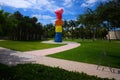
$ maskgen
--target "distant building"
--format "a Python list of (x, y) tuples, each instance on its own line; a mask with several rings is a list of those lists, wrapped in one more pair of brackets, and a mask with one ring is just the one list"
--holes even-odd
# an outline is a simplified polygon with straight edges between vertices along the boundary
[(107, 35), (106, 34), (107, 39), (116, 40), (120, 40), (120, 30), (117, 30), (113, 31), (109, 31)]

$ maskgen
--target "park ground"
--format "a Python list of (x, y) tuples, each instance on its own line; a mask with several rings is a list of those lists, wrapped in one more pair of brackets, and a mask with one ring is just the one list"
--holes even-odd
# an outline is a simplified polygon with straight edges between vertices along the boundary
[[(104, 48), (104, 51), (108, 54), (105, 56), (108, 57), (106, 60), (113, 59), (113, 58), (109, 58), (110, 56), (109, 55), (112, 55), (117, 57), (119, 57), (119, 54), (118, 53), (119, 53), (119, 45), (120, 44), (119, 41), (112, 41), (112, 42), (108, 42), (108, 41), (95, 41), (94, 43), (93, 41), (90, 40), (86, 40), (86, 41), (80, 41), (80, 40), (72, 40), (76, 42), (81, 43), (81, 46), (77, 48), (71, 50), (65, 51), (66, 54), (67, 54), (68, 57), (70, 57), (71, 59), (65, 57), (65, 58), (62, 58), (63, 56), (66, 56), (66, 55), (63, 55), (64, 52), (61, 52), (56, 54), (48, 55), (48, 56), (56, 57), (56, 55), (59, 56), (60, 55), (60, 57), (57, 58), (68, 59), (68, 60), (78, 61), (78, 62), (92, 63), (92, 64), (98, 64), (99, 59), (97, 61), (96, 58), (94, 60), (96, 60), (96, 63), (92, 63), (94, 61), (90, 60), (90, 57), (93, 58), (92, 56), (96, 56), (97, 57), (97, 53), (93, 54), (92, 53), (96, 52), (97, 51), (101, 57), (101, 51), (103, 51), (102, 49)], [(82, 47), (82, 49), (83, 50), (82, 53), (84, 52), (84, 53), (87, 52), (88, 53), (87, 51), (84, 51), (84, 50), (89, 50), (89, 55), (86, 54), (85, 55), (81, 54), (82, 56), (81, 57), (84, 57), (85, 59), (88, 58), (88, 62), (85, 62), (85, 61), (87, 61), (87, 60), (84, 61), (83, 59), (78, 61), (78, 59), (77, 58), (79, 58), (80, 56), (77, 55), (77, 52), (78, 52), (78, 54), (80, 55), (81, 49), (80, 47)], [(114, 58), (115, 59), (115, 61), (113, 61), (112, 63), (109, 63), (111, 67), (112, 66), (112, 67), (116, 67), (119, 68), (119, 65), (118, 64), (119, 62), (118, 58)], [(3, 43), (4, 42), (4, 43), (7, 42), (7, 43), (11, 43), (11, 41), (1, 41)], [(108, 61), (106, 61), (104, 64), (102, 63), (101, 65), (107, 65), (106, 62), (108, 63)], [(97, 79), (99, 80), (98, 78), (92, 79), (92, 78), (90, 80), (97, 80)], [(12, 46), (14, 46), (14, 41), (12, 42)], [(76, 53), (74, 55), (77, 55), (77, 56), (73, 56), (73, 54), (72, 53)], [(79, 79), (72, 79), (72, 80), (79, 80)], [(58, 46), (61, 46), (64, 45), (64, 44), (61, 45), (60, 44)], [(36, 48), (33, 48), (32, 50), (35, 50)], [(24, 45), (27, 45), (24, 43)], [(88, 46), (91, 46), (91, 47), (88, 47)], [(114, 49), (114, 50), (111, 50), (111, 49)], [(90, 50), (92, 50), (90, 53)], [(100, 50), (101, 50), (100, 52), (98, 52)], [(118, 50), (118, 51), (115, 51), (115, 50)], [(72, 55), (73, 57), (71, 58)], [(56, 45), (54, 45), (56, 47)], [(112, 46), (111, 48), (110, 46)], [(107, 49), (106, 47), (108, 47)], [(13, 50), (15, 50), (14, 48)], [(19, 51), (18, 49), (17, 51)], [(114, 54), (112, 54), (114, 52)], [(85, 58), (84, 56), (86, 56)], [(74, 57), (76, 57), (76, 59)], [(30, 65), (29, 63), (28, 65)], [(12, 68), (11, 66), (10, 68)], [(3, 69), (2, 67), (1, 69)], [(60, 77), (59, 75), (58, 77)], [(83, 78), (85, 80), (85, 78)], [(31, 44), (34, 45), (34, 44)], [(50, 47), (47, 47), (50, 48)], [(73, 52), (70, 52), (73, 51)], [(91, 54), (91, 57), (90, 54)], [(55, 79), (58, 80), (58, 79)], [(64, 79), (61, 79), (64, 80)], [(2, 45), (3, 46), (3, 44)], [(105, 44), (103, 45), (103, 44)], [(83, 46), (83, 45), (85, 45)], [(98, 45), (100, 45), (98, 46)], [(116, 45), (118, 45), (116, 46)], [(105, 46), (103, 47), (103, 46)], [(19, 47), (18, 48), (19, 49)], [(78, 49), (76, 50), (76, 49)], [(99, 49), (97, 50), (97, 49)], [(108, 52), (110, 52), (108, 53)], [(62, 57), (61, 56), (62, 55)], [(110, 62), (112, 62), (110, 61)], [(41, 66), (39, 65), (39, 66)], [(9, 70), (8, 71), (9, 72)], [(28, 70), (28, 71), (30, 71)], [(33, 73), (31, 72), (31, 73)], [(88, 78), (86, 80), (87, 80)], [(15, 42), (16, 42), (16, 41)], [(19, 42), (18, 42), (19, 43)], [(16, 43), (15, 43), (16, 44)], [(29, 44), (30, 44), (30, 43)], [(41, 43), (40, 43), (41, 44)], [(51, 44), (50, 45), (51, 45)], [(24, 47), (24, 46), (23, 46)], [(25, 46), (26, 47), (26, 46)], [(52, 46), (53, 47), (53, 46)], [(10, 48), (10, 47), (9, 47)], [(96, 47), (97, 47), (97, 48)], [(101, 48), (100, 48), (101, 47)], [(117, 48), (118, 47), (118, 48)], [(12, 48), (11, 49), (12, 49)], [(37, 49), (38, 50), (38, 49)], [(25, 50), (24, 50), (25, 51)], [(29, 51), (29, 50), (28, 50)], [(92, 51), (93, 51), (93, 52)], [(106, 51), (107, 51), (107, 52)], [(71, 55), (70, 55), (71, 54)], [(96, 55), (95, 55), (96, 54)], [(89, 57), (88, 56), (89, 56)], [(98, 56), (99, 57), (99, 56)], [(72, 59), (73, 58), (73, 59)], [(115, 63), (116, 62), (116, 63)], [(3, 65), (2, 65), (3, 66)], [(10, 76), (9, 77), (10, 77)], [(20, 76), (19, 76), (20, 77)], [(46, 79), (47, 80), (47, 79)], [(53, 80), (53, 79), (52, 79)], [(101, 79), (100, 80), (101, 80)]]

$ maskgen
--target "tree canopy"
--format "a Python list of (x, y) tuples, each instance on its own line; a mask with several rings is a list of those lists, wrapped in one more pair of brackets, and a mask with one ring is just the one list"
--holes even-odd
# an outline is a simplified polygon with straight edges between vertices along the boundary
[(1, 16), (0, 20), (1, 24), (0, 22), (0, 36), (2, 37), (6, 37), (12, 40), (41, 40), (41, 37), (43, 33), (42, 26), (42, 24), (37, 22), (37, 18), (35, 17), (30, 18), (29, 16), (24, 16), (18, 11), (14, 12), (14, 14), (11, 14), (7, 12), (4, 12), (2, 9), (0, 12), (0, 18)]
[[(80, 14), (77, 18), (76, 20), (64, 20), (63, 29), (63, 30), (62, 34), (64, 38), (72, 38), (91, 39), (100, 38), (102, 39), (106, 37), (106, 34), (108, 34), (108, 30), (109, 31), (114, 28), (120, 28), (120, 4), (119, 0), (111, 0), (105, 3), (101, 3), (93, 10), (89, 8), (87, 8), (84, 14)], [(18, 11), (17, 11), (12, 14), (7, 12), (5, 12), (2, 10), (0, 10), (0, 37), (9, 38), (7, 39), (16, 40), (41, 40), (41, 38), (53, 38), (55, 33), (55, 27), (52, 23), (48, 24), (47, 24), (43, 26), (42, 23), (38, 22), (37, 18), (35, 17), (30, 18), (29, 16), (25, 16), (23, 15)]]

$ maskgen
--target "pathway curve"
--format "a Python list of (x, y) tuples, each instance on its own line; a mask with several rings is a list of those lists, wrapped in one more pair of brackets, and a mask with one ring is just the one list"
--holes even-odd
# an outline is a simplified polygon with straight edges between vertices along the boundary
[[(100, 67), (98, 71), (96, 68), (97, 68), (97, 65), (90, 64), (78, 62), (66, 60), (53, 58), (49, 57), (47, 57), (44, 55), (52, 54), (67, 50), (80, 46), (80, 44), (79, 43), (71, 42), (65, 42), (62, 44), (68, 44), (66, 45), (54, 48), (53, 48), (48, 49), (40, 50), (33, 51), (23, 52), (27, 54), (24, 54), (20, 52), (13, 51), (8, 49), (2, 48), (0, 48), (0, 62), (7, 64), (13, 64), (11, 65), (21, 63), (27, 63), (31, 62), (34, 63), (43, 64), (49, 66), (55, 67), (59, 67), (69, 71), (73, 71), (82, 72), (86, 73), (90, 75), (95, 75), (99, 77), (106, 78), (115, 78), (116, 80), (120, 80), (120, 74), (117, 72), (120, 72), (120, 69), (115, 69), (115, 73), (111, 73), (109, 69), (107, 67), (103, 72)], [(52, 43), (57, 44), (52, 41), (47, 41), (43, 43)], [(2, 57), (1, 55), (2, 53)], [(7, 54), (7, 58), (6, 56)]]
[(43, 56), (56, 53), (68, 50), (75, 48), (79, 46), (80, 46), (80, 44), (75, 42), (68, 42), (58, 43), (51, 41), (44, 41), (43, 43), (56, 44), (66, 44), (66, 45), (54, 48), (50, 48), (41, 50), (29, 51), (23, 53), (25, 53), (37, 56)]

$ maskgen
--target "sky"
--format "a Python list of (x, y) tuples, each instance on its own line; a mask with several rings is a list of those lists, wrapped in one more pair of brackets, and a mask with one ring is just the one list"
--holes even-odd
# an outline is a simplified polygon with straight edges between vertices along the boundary
[(88, 8), (95, 9), (98, 5), (101, 2), (105, 2), (109, 0), (0, 0), (0, 9), (2, 9), (6, 12), (14, 13), (15, 11), (19, 11), (21, 13), (25, 16), (33, 17), (37, 17), (39, 23), (40, 21), (43, 25), (51, 23), (55, 23), (54, 22), (56, 18), (56, 16), (54, 12), (56, 9), (63, 8), (64, 10), (63, 16), (63, 20), (76, 20), (77, 16), (84, 13), (87, 7)]

